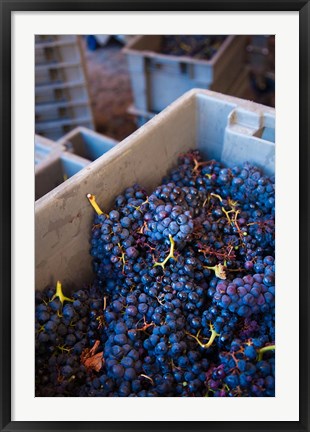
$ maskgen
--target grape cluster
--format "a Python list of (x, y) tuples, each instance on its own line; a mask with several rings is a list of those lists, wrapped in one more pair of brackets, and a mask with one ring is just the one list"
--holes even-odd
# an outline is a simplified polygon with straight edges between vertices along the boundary
[(152, 241), (156, 242), (164, 240), (168, 240), (170, 235), (176, 243), (181, 243), (193, 232), (194, 226), (192, 219), (192, 215), (191, 211), (179, 205), (172, 206), (171, 204), (165, 204), (162, 200), (155, 199), (151, 196), (149, 205), (150, 211), (144, 215), (144, 219), (146, 223), (146, 228), (145, 233), (150, 239)]
[(47, 396), (135, 396), (142, 397), (165, 396), (274, 396), (275, 303), (274, 218), (274, 180), (264, 175), (259, 168), (246, 163), (242, 167), (226, 168), (215, 160), (203, 161), (198, 151), (192, 151), (180, 156), (178, 165), (163, 179), (163, 183), (149, 194), (139, 185), (128, 188), (116, 198), (114, 208), (108, 213), (103, 213), (92, 194), (87, 197), (96, 212), (91, 230), (90, 251), (93, 261), (94, 281), (91, 287), (74, 292), (71, 298), (63, 296), (62, 290), (49, 288), (42, 293), (37, 293), (36, 314), (36, 395)]
[[(87, 378), (87, 368), (81, 361), (81, 354), (100, 339), (100, 329), (98, 325), (103, 303), (103, 293), (97, 285), (81, 289), (73, 293), (72, 298), (64, 296), (61, 285), (57, 283), (56, 294), (54, 288), (48, 288), (41, 292), (36, 292), (36, 322), (35, 326), (36, 338), (36, 396), (78, 396), (80, 387)], [(98, 344), (98, 349), (102, 351), (102, 345)]]
[(242, 278), (237, 278), (230, 281), (221, 281), (217, 284), (214, 296), (214, 301), (221, 307), (237, 314), (242, 317), (248, 317), (253, 314), (261, 312), (267, 313), (274, 308), (275, 302), (274, 271), (269, 271), (267, 275), (261, 274), (247, 275)]
[(218, 396), (219, 397), (232, 396), (251, 397), (274, 396), (275, 380), (274, 381), (275, 369), (275, 361), (274, 356), (270, 353), (274, 348), (273, 344), (263, 348), (260, 339), (251, 339), (244, 342), (239, 339), (234, 339), (231, 343), (229, 351), (222, 351), (219, 355), (220, 365), (214, 365), (208, 372), (207, 384), (208, 386), (208, 395)]

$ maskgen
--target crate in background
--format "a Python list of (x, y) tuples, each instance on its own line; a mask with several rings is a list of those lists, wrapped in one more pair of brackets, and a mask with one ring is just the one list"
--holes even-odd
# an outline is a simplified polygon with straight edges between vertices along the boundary
[(79, 60), (76, 61), (72, 62), (65, 61), (53, 64), (49, 64), (51, 63), (36, 65), (35, 68), (35, 80), (36, 86), (43, 85), (47, 83), (60, 83), (66, 81), (78, 81), (83, 75), (82, 66)]
[[(248, 68), (243, 68), (235, 78), (231, 85), (230, 89), (227, 89), (226, 94), (232, 96), (240, 98), (245, 98), (248, 91), (248, 80), (249, 80), (248, 76), (249, 72)], [(138, 128), (142, 126), (146, 123), (156, 115), (155, 113), (149, 112), (142, 110), (137, 109), (134, 105), (130, 105), (127, 111), (130, 114), (134, 116), (136, 124)]]
[(195, 88), (211, 89), (225, 94), (244, 65), (245, 56), (246, 36), (227, 36), (214, 56), (209, 60), (196, 59), (188, 56), (178, 56), (162, 54), (159, 52), (163, 36), (157, 35), (150, 36), (138, 36), (129, 42), (123, 50), (127, 57), (129, 68), (135, 108), (147, 112), (158, 113), (188, 90)]
[(118, 142), (115, 140), (104, 135), (95, 132), (91, 130), (84, 127), (77, 127), (59, 140), (58, 143), (65, 147), (66, 151), (77, 155), (87, 159), (91, 161), (95, 160), (114, 147)]
[(35, 134), (35, 199), (38, 200), (51, 191), (62, 184), (85, 167), (111, 149), (119, 142), (104, 135), (95, 132), (85, 127), (78, 126), (56, 142)]
[(83, 117), (70, 118), (70, 117), (52, 121), (41, 122), (37, 122), (36, 127), (38, 133), (44, 136), (48, 136), (50, 131), (54, 134), (56, 132), (55, 136), (61, 134), (60, 136), (68, 132), (74, 128), (79, 125), (85, 125), (85, 127), (91, 127), (91, 119), (87, 116)]
[[(81, 56), (78, 44), (78, 36), (74, 35), (41, 35), (42, 36), (36, 35), (35, 40), (35, 62), (36, 66), (50, 64), (73, 61), (80, 61)], [(41, 39), (43, 36), (47, 39)]]
[(88, 101), (83, 99), (72, 102), (56, 101), (51, 103), (47, 103), (37, 104), (35, 108), (35, 118), (37, 123), (46, 121), (50, 121), (57, 120), (65, 118), (73, 118), (86, 117), (88, 114)]

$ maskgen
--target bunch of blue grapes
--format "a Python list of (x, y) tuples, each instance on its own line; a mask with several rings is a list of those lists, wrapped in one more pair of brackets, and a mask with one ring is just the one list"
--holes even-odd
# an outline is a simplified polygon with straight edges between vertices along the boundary
[(275, 297), (274, 276), (273, 272), (268, 272), (268, 275), (261, 274), (247, 275), (242, 278), (236, 278), (231, 281), (220, 281), (217, 285), (213, 298), (214, 302), (224, 309), (226, 309), (237, 314), (242, 317), (247, 317), (262, 312), (267, 313), (274, 308), (275, 302)]
[[(81, 355), (83, 351), (100, 339), (100, 331), (98, 324), (102, 314), (103, 302), (102, 292), (98, 286), (94, 285), (74, 292), (71, 298), (64, 296), (61, 284), (57, 283), (57, 289), (48, 288), (41, 292), (36, 293), (35, 321), (36, 373), (36, 395), (41, 396), (71, 396), (78, 395), (79, 389), (87, 377), (87, 370), (81, 362)], [(102, 344), (98, 344), (98, 350), (102, 349)]]
[(145, 215), (146, 227), (145, 233), (153, 242), (164, 241), (169, 242), (169, 236), (171, 236), (175, 242), (180, 243), (184, 242), (189, 235), (193, 232), (194, 226), (192, 219), (192, 212), (179, 205), (165, 204), (162, 200), (154, 199), (149, 204), (150, 211)]
[(263, 347), (260, 339), (250, 339), (244, 342), (239, 339), (234, 339), (231, 343), (229, 350), (219, 353), (220, 365), (215, 365), (210, 369), (206, 383), (208, 396), (231, 397), (237, 396), (242, 397), (269, 397), (274, 396), (275, 390), (275, 360), (273, 352), (276, 346), (270, 344)]
[(148, 193), (139, 185), (132, 186), (116, 197), (113, 208), (104, 213), (91, 193), (88, 198), (95, 211), (90, 242), (94, 280), (90, 288), (77, 291), (67, 298), (56, 287), (37, 294), (36, 307), (36, 394), (41, 396), (152, 397), (201, 397), (274, 396), (275, 304), (275, 267), (274, 252), (275, 242), (274, 179), (265, 176), (259, 168), (247, 163), (240, 167), (227, 168), (217, 161), (205, 161), (197, 150), (180, 155), (178, 163), (163, 180), (162, 184)]

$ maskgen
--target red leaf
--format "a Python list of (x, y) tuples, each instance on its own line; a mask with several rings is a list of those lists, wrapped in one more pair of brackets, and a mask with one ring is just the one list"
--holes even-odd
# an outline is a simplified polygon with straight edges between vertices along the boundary
[(81, 358), (81, 363), (88, 369), (92, 369), (96, 371), (97, 373), (102, 368), (104, 363), (103, 356), (103, 352), (100, 352), (96, 354), (96, 352), (100, 344), (100, 340), (97, 340), (91, 349), (89, 348), (84, 349), (81, 355), (80, 360)]
[(86, 359), (84, 363), (85, 367), (88, 369), (93, 369), (97, 372), (99, 372), (101, 369), (103, 365), (103, 352), (100, 352), (91, 357)]

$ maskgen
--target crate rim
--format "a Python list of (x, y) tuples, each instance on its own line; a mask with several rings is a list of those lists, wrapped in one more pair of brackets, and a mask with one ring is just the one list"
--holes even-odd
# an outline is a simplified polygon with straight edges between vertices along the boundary
[(81, 125), (78, 125), (56, 141), (56, 143), (64, 145), (67, 141), (70, 141), (71, 137), (74, 136), (79, 133), (83, 133), (94, 136), (94, 137), (99, 138), (108, 142), (114, 145), (116, 145), (120, 142), (115, 139), (107, 135), (98, 132)]

